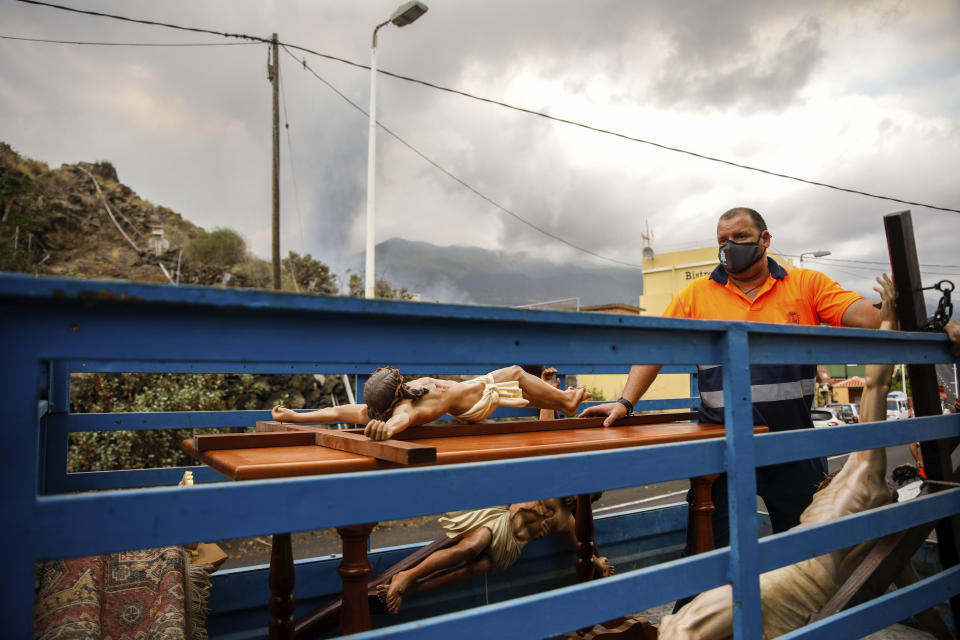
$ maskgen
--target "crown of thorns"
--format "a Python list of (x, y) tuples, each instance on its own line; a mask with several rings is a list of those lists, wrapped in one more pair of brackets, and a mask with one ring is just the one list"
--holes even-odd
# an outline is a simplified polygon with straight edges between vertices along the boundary
[(389, 418), (394, 408), (405, 397), (403, 379), (398, 369), (390, 366), (386, 366), (377, 369), (364, 384), (364, 399), (369, 417), (378, 420), (385, 420)]

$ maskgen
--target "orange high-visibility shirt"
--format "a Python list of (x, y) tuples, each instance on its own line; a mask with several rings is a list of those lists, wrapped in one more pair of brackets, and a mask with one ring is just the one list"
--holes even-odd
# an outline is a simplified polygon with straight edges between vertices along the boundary
[[(725, 270), (718, 266), (711, 275), (694, 281), (684, 288), (670, 304), (663, 315), (669, 317), (716, 320), (764, 322), (783, 324), (816, 325), (823, 323), (839, 325), (846, 309), (863, 296), (843, 289), (833, 280), (816, 271), (801, 269), (788, 271), (768, 257), (770, 276), (760, 287), (758, 294), (752, 301), (730, 282)], [(751, 365), (750, 372), (755, 424), (765, 424), (776, 430), (812, 427), (809, 410), (814, 401), (816, 365), (769, 364), (765, 365)], [(720, 423), (724, 422), (724, 402), (722, 366), (701, 364), (699, 368), (698, 384), (701, 402), (699, 412), (702, 421)]]
[(788, 271), (768, 257), (771, 276), (760, 287), (758, 294), (752, 301), (731, 282), (722, 267), (717, 267), (710, 276), (701, 277), (687, 285), (671, 302), (663, 313), (663, 317), (760, 322), (783, 324), (816, 325), (824, 323), (838, 327), (847, 308), (863, 296), (843, 288), (827, 276), (815, 270), (799, 269)]

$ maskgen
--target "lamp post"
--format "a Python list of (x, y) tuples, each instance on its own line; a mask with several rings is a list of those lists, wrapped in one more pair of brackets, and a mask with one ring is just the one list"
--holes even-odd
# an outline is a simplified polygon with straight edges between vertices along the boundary
[(803, 259), (805, 255), (809, 255), (816, 258), (822, 257), (826, 256), (831, 255), (831, 252), (826, 250), (818, 250), (816, 251), (810, 251), (801, 253), (799, 258), (800, 266), (803, 267)]
[(373, 31), (371, 54), (370, 98), (369, 115), (368, 148), (367, 203), (365, 261), (365, 298), (371, 299), (375, 297), (375, 171), (376, 139), (376, 60), (377, 34), (380, 28), (390, 23), (400, 27), (412, 23), (426, 12), (428, 8), (423, 2), (411, 1), (400, 6), (388, 20), (377, 25)]

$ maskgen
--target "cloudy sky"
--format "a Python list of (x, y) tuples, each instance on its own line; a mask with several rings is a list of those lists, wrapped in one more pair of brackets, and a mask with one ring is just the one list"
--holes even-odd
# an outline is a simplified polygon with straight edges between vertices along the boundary
[[(954, 0), (677, 1), (427, 0), (431, 10), (413, 25), (381, 29), (377, 63), (382, 69), (626, 135), (795, 176), (908, 200), (960, 210), (960, 4)], [(378, 120), (417, 150), (489, 198), (535, 225), (612, 260), (639, 263), (640, 234), (648, 224), (659, 252), (715, 244), (715, 218), (730, 206), (751, 206), (765, 215), (780, 253), (831, 250), (830, 258), (805, 261), (865, 294), (886, 256), (882, 214), (911, 208), (923, 272), (929, 283), (950, 275), (960, 284), (960, 214), (885, 201), (777, 178), (606, 135), (381, 75), (378, 81)], [(0, 138), (22, 153), (53, 165), (109, 159), (123, 181), (149, 201), (168, 206), (204, 228), (230, 227), (243, 233), (255, 254), (270, 257), (271, 94), (266, 75), (267, 46), (99, 47), (0, 40)], [(289, 127), (282, 137), (282, 251), (309, 252), (342, 271), (364, 243), (368, 119), (298, 62), (303, 59), (315, 73), (365, 110), (369, 99), (369, 71), (307, 54), (281, 52), (282, 101)], [(606, 264), (548, 238), (463, 187), (381, 130), (377, 149), (377, 240), (396, 237)], [(372, 27), (391, 16), (396, 0), (230, 1), (61, 0), (73, 7), (221, 31), (269, 37), (368, 65)], [(236, 40), (88, 16), (7, 0), (0, 4), (0, 36), (135, 43), (224, 43)]]

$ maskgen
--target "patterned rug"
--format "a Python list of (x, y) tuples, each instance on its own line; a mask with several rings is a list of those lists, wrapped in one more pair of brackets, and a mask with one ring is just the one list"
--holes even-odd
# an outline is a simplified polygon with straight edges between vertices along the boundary
[(189, 565), (187, 552), (181, 547), (165, 547), (73, 559), (42, 562), (36, 565), (36, 587), (34, 617), (34, 638), (42, 640), (100, 639), (105, 640), (200, 640), (207, 637), (204, 626), (206, 596), (209, 591), (209, 572), (201, 565)]

